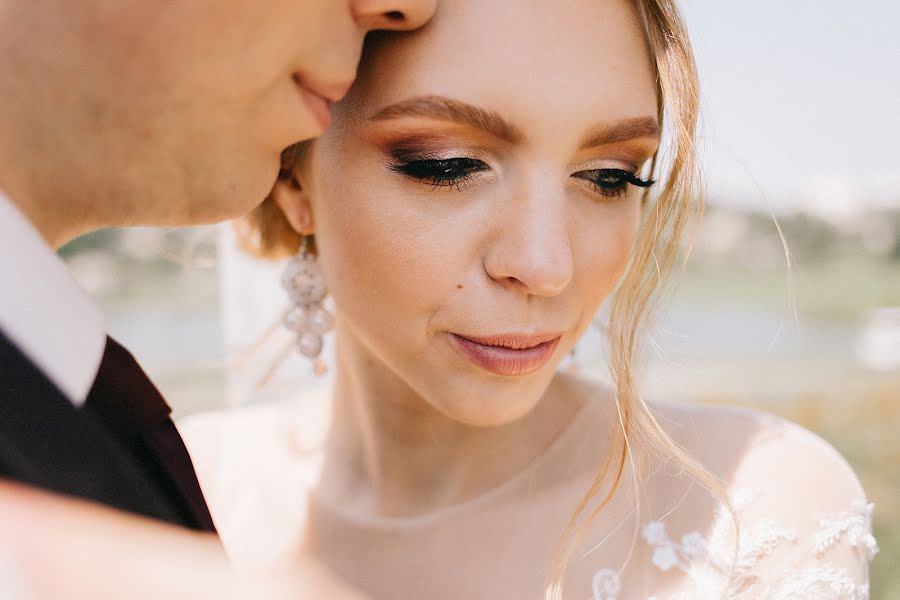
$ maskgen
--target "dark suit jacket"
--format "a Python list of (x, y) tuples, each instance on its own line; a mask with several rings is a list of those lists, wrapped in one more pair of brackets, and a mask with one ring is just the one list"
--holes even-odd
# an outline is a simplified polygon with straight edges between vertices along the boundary
[(168, 416), (169, 409), (157, 391), (127, 353), (110, 338), (97, 381), (85, 407), (76, 407), (0, 330), (0, 477), (16, 480), (59, 493), (96, 501), (130, 512), (198, 530), (215, 531), (189, 457)]

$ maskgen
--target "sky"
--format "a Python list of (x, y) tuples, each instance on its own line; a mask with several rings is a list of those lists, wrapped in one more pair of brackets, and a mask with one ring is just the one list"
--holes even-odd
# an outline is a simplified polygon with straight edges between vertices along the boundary
[(862, 0), (855, 2), (828, 0), (682, 0), (682, 5), (700, 69), (702, 97), (701, 130), (702, 159), (707, 189), (712, 202), (782, 212), (806, 210), (827, 214), (841, 214), (871, 207), (900, 205), (900, 0)]

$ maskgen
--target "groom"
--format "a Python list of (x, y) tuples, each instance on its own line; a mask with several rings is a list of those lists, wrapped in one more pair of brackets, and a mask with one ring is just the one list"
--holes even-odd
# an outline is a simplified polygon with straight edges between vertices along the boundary
[(280, 151), (289, 144), (321, 134), (329, 122), (329, 103), (342, 97), (353, 80), (364, 35), (372, 29), (413, 29), (429, 20), (436, 0), (194, 0), (176, 3), (140, 0), (0, 0), (0, 477), (198, 530), (214, 530), (189, 457), (169, 417), (169, 407), (126, 349), (107, 336), (101, 312), (80, 290), (53, 250), (82, 234), (103, 227), (145, 224), (174, 226), (213, 222), (241, 215), (265, 197), (278, 173)]

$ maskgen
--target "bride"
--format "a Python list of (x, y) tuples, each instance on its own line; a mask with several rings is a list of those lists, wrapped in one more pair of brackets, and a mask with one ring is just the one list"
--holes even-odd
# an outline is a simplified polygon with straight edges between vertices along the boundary
[[(698, 95), (697, 79), (687, 35), (673, 0), (587, 0), (559, 1), (461, 0), (441, 5), (432, 24), (419, 32), (370, 38), (355, 88), (334, 110), (334, 126), (320, 140), (285, 151), (282, 173), (267, 202), (243, 223), (238, 237), (259, 256), (293, 256), (283, 277), (293, 309), (284, 318), (300, 350), (321, 371), (322, 334), (334, 325), (333, 381), (320, 400), (300, 402), (301, 388), (272, 404), (197, 418), (182, 426), (223, 541), (238, 560), (290, 561), (291, 551), (303, 547), (374, 598), (480, 599), (571, 598), (866, 598), (868, 562), (877, 550), (865, 496), (853, 472), (832, 448), (809, 432), (763, 413), (644, 402), (635, 387), (636, 345), (660, 280), (675, 258), (697, 194), (694, 142)], [(558, 370), (607, 298), (610, 388)], [(328, 406), (330, 424), (318, 450), (292, 443), (298, 405)]]

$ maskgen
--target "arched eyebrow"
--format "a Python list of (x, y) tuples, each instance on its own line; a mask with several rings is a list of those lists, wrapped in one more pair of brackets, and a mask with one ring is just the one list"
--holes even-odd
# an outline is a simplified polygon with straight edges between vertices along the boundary
[[(521, 143), (527, 137), (521, 130), (494, 111), (486, 109), (448, 97), (432, 95), (409, 98), (383, 108), (369, 119), (373, 121), (381, 121), (406, 117), (423, 117), (460, 123), (488, 133), (499, 139), (514, 144)], [(584, 138), (580, 147), (584, 149), (641, 138), (659, 138), (660, 130), (657, 119), (650, 116), (622, 120), (594, 127)]]
[(460, 123), (488, 133), (499, 139), (514, 144), (521, 143), (526, 137), (518, 127), (510, 123), (496, 112), (450, 98), (441, 96), (430, 95), (410, 98), (388, 106), (376, 113), (370, 120), (381, 121), (405, 117), (423, 117)]
[(649, 116), (626, 119), (598, 126), (589, 131), (580, 145), (581, 150), (643, 138), (650, 138), (658, 140), (660, 136), (660, 128), (656, 117)]

